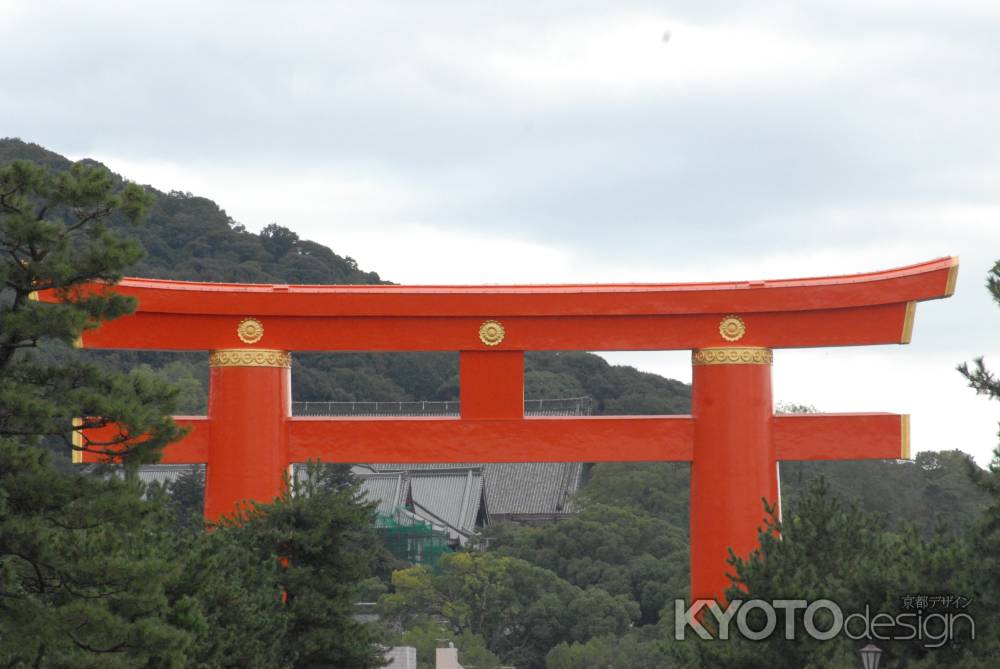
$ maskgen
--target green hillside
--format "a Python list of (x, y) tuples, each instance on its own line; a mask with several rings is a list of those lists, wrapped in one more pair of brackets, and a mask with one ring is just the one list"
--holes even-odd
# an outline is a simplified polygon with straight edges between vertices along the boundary
[[(132, 272), (133, 276), (200, 281), (266, 283), (367, 284), (384, 283), (375, 272), (362, 272), (352, 258), (339, 256), (320, 244), (301, 239), (289, 229), (276, 225), (267, 226), (260, 234), (249, 233), (212, 200), (180, 192), (165, 193), (147, 185), (146, 189), (155, 195), (155, 203), (145, 224), (136, 229), (121, 227), (120, 231), (137, 238), (149, 254)], [(9, 138), (0, 140), (0, 166), (17, 159), (35, 162), (57, 170), (67, 170), (72, 161), (36, 145)]]
[[(249, 232), (212, 200), (187, 193), (161, 191), (146, 185), (156, 200), (147, 222), (137, 229), (119, 226), (118, 232), (137, 237), (148, 253), (131, 275), (167, 279), (229, 282), (343, 284), (388, 284), (375, 273), (361, 270), (350, 256), (341, 256), (319, 243), (301, 239), (289, 228), (273, 223), (259, 233)], [(458, 397), (458, 354), (445, 353), (387, 354), (344, 353), (340, 354), (297, 354), (293, 366), (293, 398), (297, 401), (373, 401), (452, 400)], [(526, 360), (526, 396), (531, 399), (582, 396), (592, 397), (597, 414), (635, 414), (682, 413), (688, 411), (690, 391), (684, 384), (623, 366), (612, 366), (598, 356), (586, 353), (531, 353)], [(177, 353), (93, 352), (88, 354), (118, 366), (146, 364), (161, 370), (185, 389), (184, 410), (196, 413), (204, 411), (207, 380), (207, 356), (200, 354)], [(71, 161), (38, 145), (11, 138), (0, 139), (0, 165), (19, 159), (40, 163), (57, 170), (68, 169)]]

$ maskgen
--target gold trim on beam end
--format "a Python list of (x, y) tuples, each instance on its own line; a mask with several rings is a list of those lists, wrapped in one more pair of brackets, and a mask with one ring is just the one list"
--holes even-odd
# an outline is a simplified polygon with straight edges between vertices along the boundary
[(908, 460), (912, 459), (910, 439), (910, 414), (903, 414), (901, 417), (901, 459)]
[(952, 256), (952, 265), (949, 270), (945, 291), (945, 297), (949, 297), (953, 295), (955, 291), (957, 281), (959, 266), (959, 256)]
[(912, 333), (917, 302), (911, 301), (907, 303), (900, 342), (902, 344), (909, 344), (911, 341)]
[(692, 365), (743, 364), (771, 365), (773, 361), (773, 353), (769, 348), (759, 347), (718, 347), (699, 349), (692, 351)]
[(82, 431), (78, 429), (83, 425), (83, 419), (78, 417), (72, 419), (72, 424), (73, 430), (71, 434), (71, 441), (73, 448), (71, 452), (71, 459), (73, 464), (83, 464), (83, 454), (82, 449), (84, 445)]
[(28, 299), (32, 301), (39, 301), (38, 291), (32, 291), (28, 293)]
[(286, 351), (270, 349), (221, 349), (210, 352), (209, 361), (210, 367), (268, 367), (289, 368), (291, 364), (291, 354)]

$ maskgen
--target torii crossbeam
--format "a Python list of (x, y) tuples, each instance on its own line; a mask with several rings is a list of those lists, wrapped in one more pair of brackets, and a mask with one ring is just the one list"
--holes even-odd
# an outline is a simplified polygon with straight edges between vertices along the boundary
[[(279, 494), (288, 465), (310, 459), (346, 463), (686, 461), (691, 463), (691, 599), (720, 598), (728, 585), (726, 560), (729, 546), (740, 556), (753, 551), (764, 516), (762, 499), (776, 506), (779, 498), (777, 464), (781, 460), (909, 458), (909, 416), (884, 413), (773, 415), (771, 384), (772, 350), (785, 348), (909, 343), (916, 303), (953, 294), (958, 266), (957, 258), (944, 258), (907, 267), (868, 274), (795, 280), (686, 284), (507, 286), (310, 286), (217, 284), (125, 278), (114, 290), (139, 299), (138, 312), (84, 333), (84, 347), (168, 350), (210, 350), (211, 373), (207, 417), (178, 416), (177, 421), (193, 428), (183, 440), (166, 448), (162, 463), (207, 463), (206, 516), (211, 521), (232, 511), (242, 500), (269, 501)], [(290, 414), (291, 351), (460, 351), (460, 416), (437, 418), (297, 418)], [(688, 416), (566, 417), (526, 418), (523, 413), (524, 352), (530, 350), (693, 350), (692, 414)], [(79, 461), (95, 459), (92, 454), (77, 452)]]

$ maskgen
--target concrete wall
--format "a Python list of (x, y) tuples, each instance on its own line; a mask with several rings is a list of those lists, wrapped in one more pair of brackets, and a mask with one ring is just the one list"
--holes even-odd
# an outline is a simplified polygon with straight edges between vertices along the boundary
[(385, 658), (391, 662), (383, 669), (417, 669), (417, 660), (416, 649), (413, 647), (393, 647), (385, 654)]
[(436, 658), (435, 669), (463, 669), (458, 660), (458, 650), (453, 647), (447, 648), (436, 648)]

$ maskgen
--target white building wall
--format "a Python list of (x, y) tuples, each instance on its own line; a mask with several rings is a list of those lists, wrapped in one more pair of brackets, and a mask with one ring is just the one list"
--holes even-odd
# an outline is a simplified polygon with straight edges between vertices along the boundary
[(464, 669), (458, 662), (458, 650), (452, 646), (448, 648), (436, 648), (435, 669)]
[(386, 652), (385, 657), (390, 662), (384, 669), (417, 669), (417, 661), (416, 648), (412, 647), (393, 647)]

